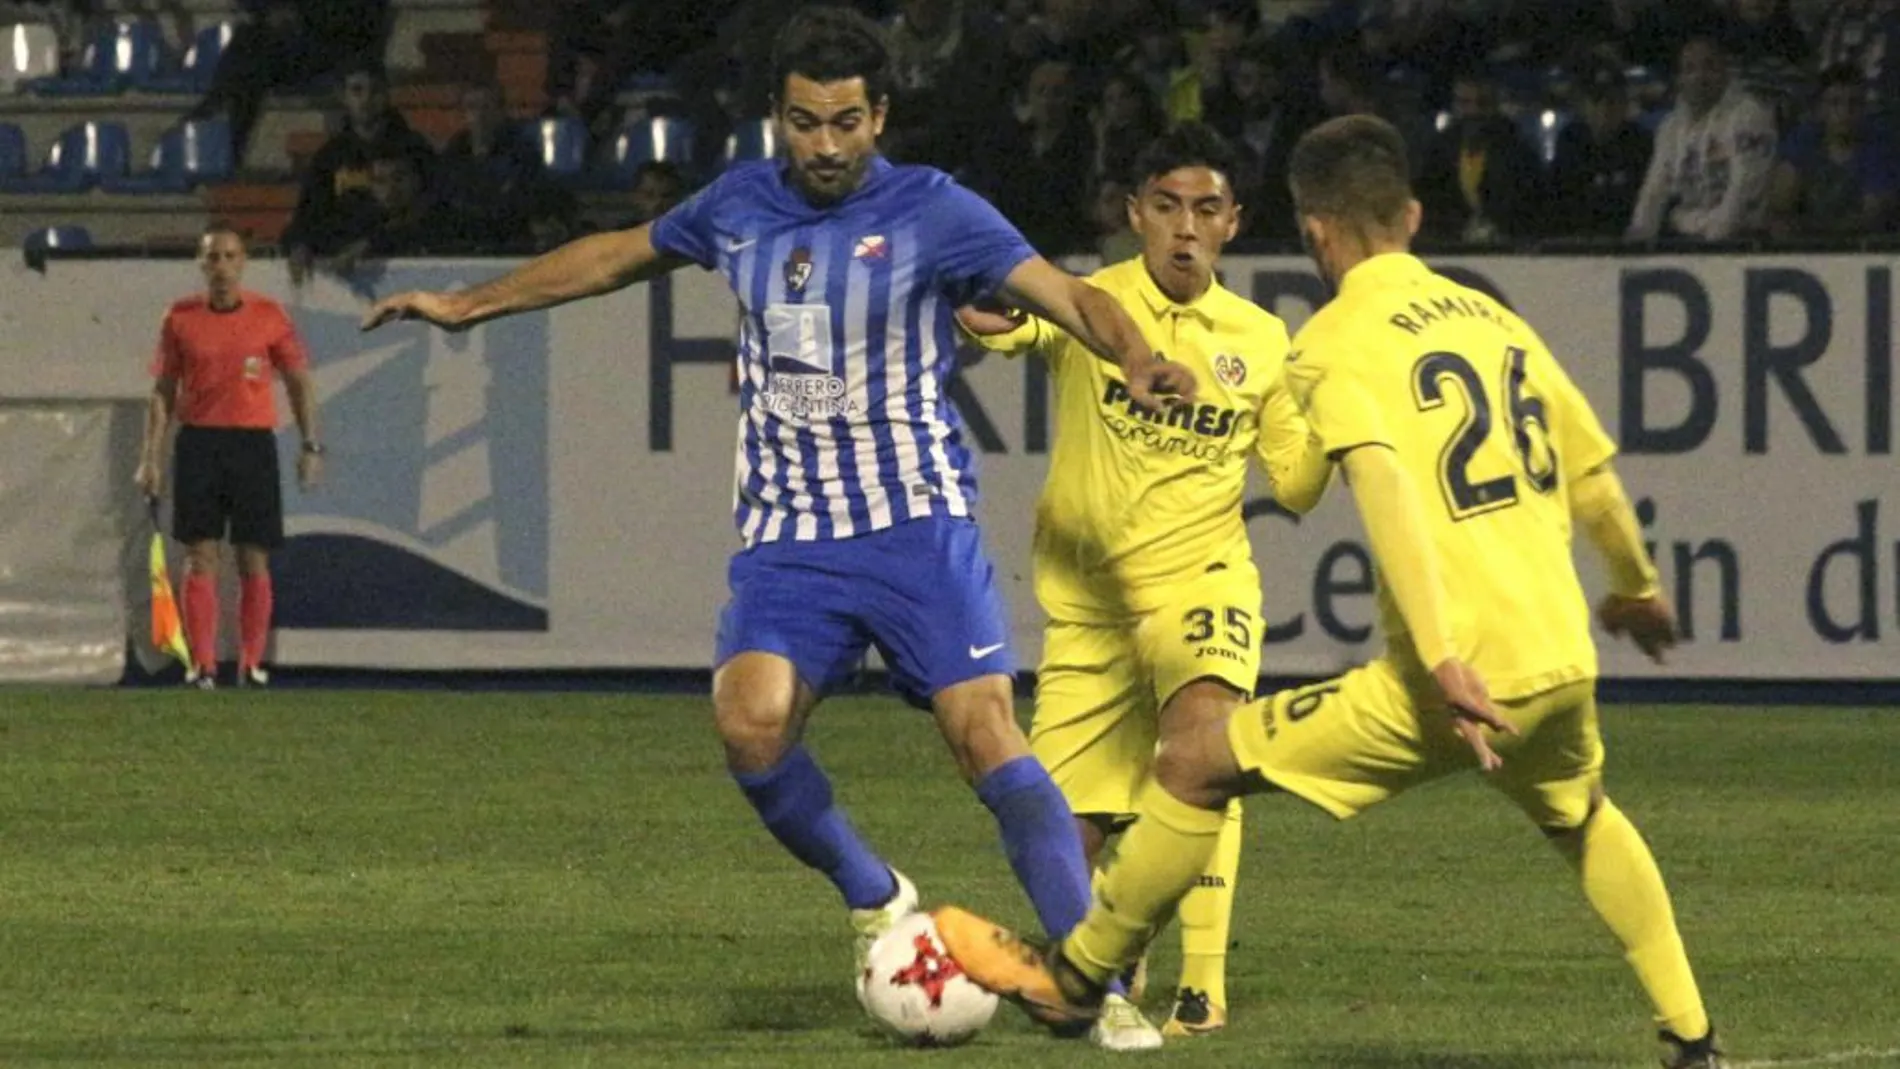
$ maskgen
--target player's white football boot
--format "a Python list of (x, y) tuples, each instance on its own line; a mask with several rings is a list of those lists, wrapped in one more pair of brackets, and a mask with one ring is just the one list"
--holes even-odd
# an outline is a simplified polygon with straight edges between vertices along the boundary
[(896, 890), (892, 898), (883, 905), (875, 908), (850, 910), (850, 920), (855, 933), (855, 960), (857, 973), (861, 974), (867, 965), (870, 948), (877, 938), (887, 931), (901, 918), (917, 910), (919, 901), (917, 889), (907, 877), (893, 868), (890, 870), (896, 885)]
[(184, 680), (184, 686), (189, 689), (208, 691), (216, 689), (215, 677), (209, 673), (201, 672), (195, 668), (188, 668)]
[(268, 672), (260, 666), (253, 666), (239, 670), (239, 686), (261, 688), (268, 687), (270, 678)]
[(1148, 1021), (1135, 1004), (1125, 997), (1117, 994), (1108, 994), (1103, 1001), (1100, 1014), (1089, 1031), (1089, 1041), (1098, 1048), (1115, 1052), (1129, 1052), (1159, 1049), (1163, 1044), (1163, 1037), (1160, 1031)]

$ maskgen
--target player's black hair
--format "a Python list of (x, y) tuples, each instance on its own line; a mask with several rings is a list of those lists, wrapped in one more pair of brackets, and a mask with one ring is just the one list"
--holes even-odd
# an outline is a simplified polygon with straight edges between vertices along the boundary
[(1327, 216), (1390, 229), (1400, 226), (1412, 195), (1405, 143), (1395, 126), (1376, 116), (1357, 114), (1327, 120), (1301, 137), (1290, 154), (1289, 177), (1298, 211), (1304, 215)]
[(1185, 167), (1204, 167), (1223, 175), (1231, 190), (1237, 175), (1237, 155), (1225, 139), (1210, 126), (1199, 122), (1188, 122), (1180, 124), (1148, 144), (1136, 158), (1133, 171), (1128, 177), (1130, 184), (1138, 189), (1148, 182)]
[(891, 47), (883, 29), (877, 23), (853, 8), (821, 4), (800, 10), (782, 27), (772, 48), (773, 94), (782, 94), (787, 80), (793, 73), (822, 84), (861, 77), (865, 86), (867, 99), (874, 105), (887, 97), (893, 80)]

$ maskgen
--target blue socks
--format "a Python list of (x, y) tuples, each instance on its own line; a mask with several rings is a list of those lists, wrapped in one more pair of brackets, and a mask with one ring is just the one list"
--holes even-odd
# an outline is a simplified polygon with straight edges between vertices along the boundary
[(794, 857), (828, 877), (851, 909), (875, 908), (887, 902), (896, 892), (896, 882), (888, 866), (869, 848), (834, 802), (831, 783), (804, 747), (793, 747), (777, 765), (760, 773), (734, 773), (734, 778), (771, 833)]
[(1031, 900), (1047, 936), (1060, 940), (1085, 917), (1090, 903), (1090, 877), (1070, 807), (1041, 764), (1031, 756), (1023, 756), (995, 768), (976, 785), (977, 796), (995, 816), (1009, 863)]

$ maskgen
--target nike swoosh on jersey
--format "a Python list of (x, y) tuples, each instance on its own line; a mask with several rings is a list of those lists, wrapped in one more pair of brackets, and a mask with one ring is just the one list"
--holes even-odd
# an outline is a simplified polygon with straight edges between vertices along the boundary
[(1003, 649), (1005, 642), (981, 647), (971, 645), (968, 652), (971, 659), (975, 660), (984, 658)]

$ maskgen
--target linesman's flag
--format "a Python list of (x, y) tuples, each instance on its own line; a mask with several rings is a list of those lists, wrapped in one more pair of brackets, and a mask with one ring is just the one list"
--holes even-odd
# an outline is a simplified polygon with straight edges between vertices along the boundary
[(159, 528), (157, 498), (147, 501), (153, 526), (150, 549), (151, 617), (153, 645), (159, 650), (170, 654), (188, 667), (192, 663), (178, 605), (170, 582), (162, 532)]

